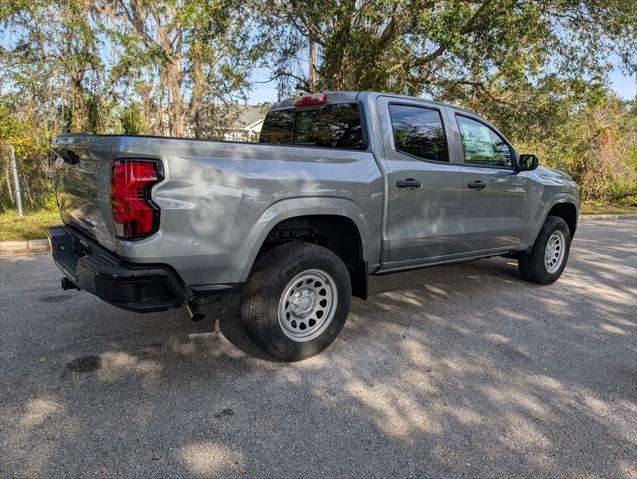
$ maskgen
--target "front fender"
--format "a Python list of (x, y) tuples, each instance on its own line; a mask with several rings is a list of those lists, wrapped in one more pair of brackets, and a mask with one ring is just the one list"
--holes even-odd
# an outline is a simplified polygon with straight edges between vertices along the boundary
[(566, 203), (572, 204), (575, 206), (577, 214), (577, 218), (579, 218), (580, 205), (578, 196), (570, 192), (560, 192), (548, 197), (546, 200), (542, 201), (531, 219), (531, 224), (529, 230), (529, 234), (525, 242), (527, 246), (533, 245), (552, 208), (557, 204)]

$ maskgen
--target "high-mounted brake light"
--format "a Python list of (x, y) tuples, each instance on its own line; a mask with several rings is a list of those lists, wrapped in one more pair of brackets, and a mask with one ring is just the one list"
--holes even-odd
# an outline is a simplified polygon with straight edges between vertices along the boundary
[(113, 217), (115, 225), (116, 236), (120, 238), (130, 240), (142, 238), (156, 232), (159, 226), (159, 208), (152, 202), (150, 194), (153, 185), (162, 180), (160, 165), (157, 161), (141, 160), (123, 160), (114, 162), (112, 174), (112, 190), (111, 194)]
[(322, 105), (327, 103), (327, 93), (317, 93), (315, 94), (302, 96), (295, 99), (294, 104), (293, 102), (294, 107), (301, 107), (318, 105)]

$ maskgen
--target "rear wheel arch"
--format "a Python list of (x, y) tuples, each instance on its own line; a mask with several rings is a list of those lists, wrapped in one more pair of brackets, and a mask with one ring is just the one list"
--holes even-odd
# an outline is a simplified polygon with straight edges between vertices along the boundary
[(352, 285), (352, 294), (363, 299), (367, 299), (367, 264), (365, 257), (363, 237), (357, 224), (347, 216), (335, 214), (314, 214), (289, 217), (280, 221), (271, 228), (261, 245), (256, 257), (283, 243), (295, 241), (312, 243), (325, 247), (337, 255), (345, 265), (349, 273)]

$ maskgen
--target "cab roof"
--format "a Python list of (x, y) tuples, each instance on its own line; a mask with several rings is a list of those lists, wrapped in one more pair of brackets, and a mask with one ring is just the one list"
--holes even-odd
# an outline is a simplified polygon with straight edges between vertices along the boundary
[[(391, 93), (370, 91), (363, 91), (359, 92), (351, 91), (329, 91), (321, 91), (327, 94), (327, 104), (332, 104), (350, 102), (355, 102), (366, 97), (373, 99), (383, 96), (388, 96), (393, 98), (413, 100), (421, 101), (426, 104), (441, 106), (458, 111), (468, 113), (472, 115), (478, 115), (474, 112), (452, 104), (411, 96)], [(271, 105), (270, 110), (275, 110), (286, 109), (294, 107), (293, 103), (299, 97), (291, 97)], [(301, 107), (304, 108), (312, 108), (310, 107)]]

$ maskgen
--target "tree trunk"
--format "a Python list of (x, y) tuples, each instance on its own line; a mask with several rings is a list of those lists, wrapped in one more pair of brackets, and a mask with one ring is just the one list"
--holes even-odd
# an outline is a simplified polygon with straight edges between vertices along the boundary
[(73, 75), (71, 78), (71, 95), (70, 93), (71, 101), (71, 131), (85, 131), (86, 129), (84, 95), (84, 90), (82, 84), (82, 76), (84, 75), (78, 73)]
[(171, 123), (171, 129), (170, 136), (176, 136), (181, 137), (185, 135), (186, 120), (185, 119), (185, 109), (183, 103), (183, 96), (181, 87), (183, 74), (180, 59), (176, 59), (168, 65), (167, 72), (170, 97), (170, 107), (171, 111), (169, 120)]
[(309, 83), (310, 93), (316, 93), (316, 58), (315, 43), (310, 36), (309, 43)]
[(189, 107), (190, 113), (190, 124), (192, 127), (195, 138), (201, 138), (204, 134), (204, 126), (201, 113), (202, 101), (205, 89), (205, 78), (201, 58), (201, 45), (199, 41), (193, 42), (191, 58), (192, 68), (191, 76), (192, 78), (192, 88), (191, 99)]

